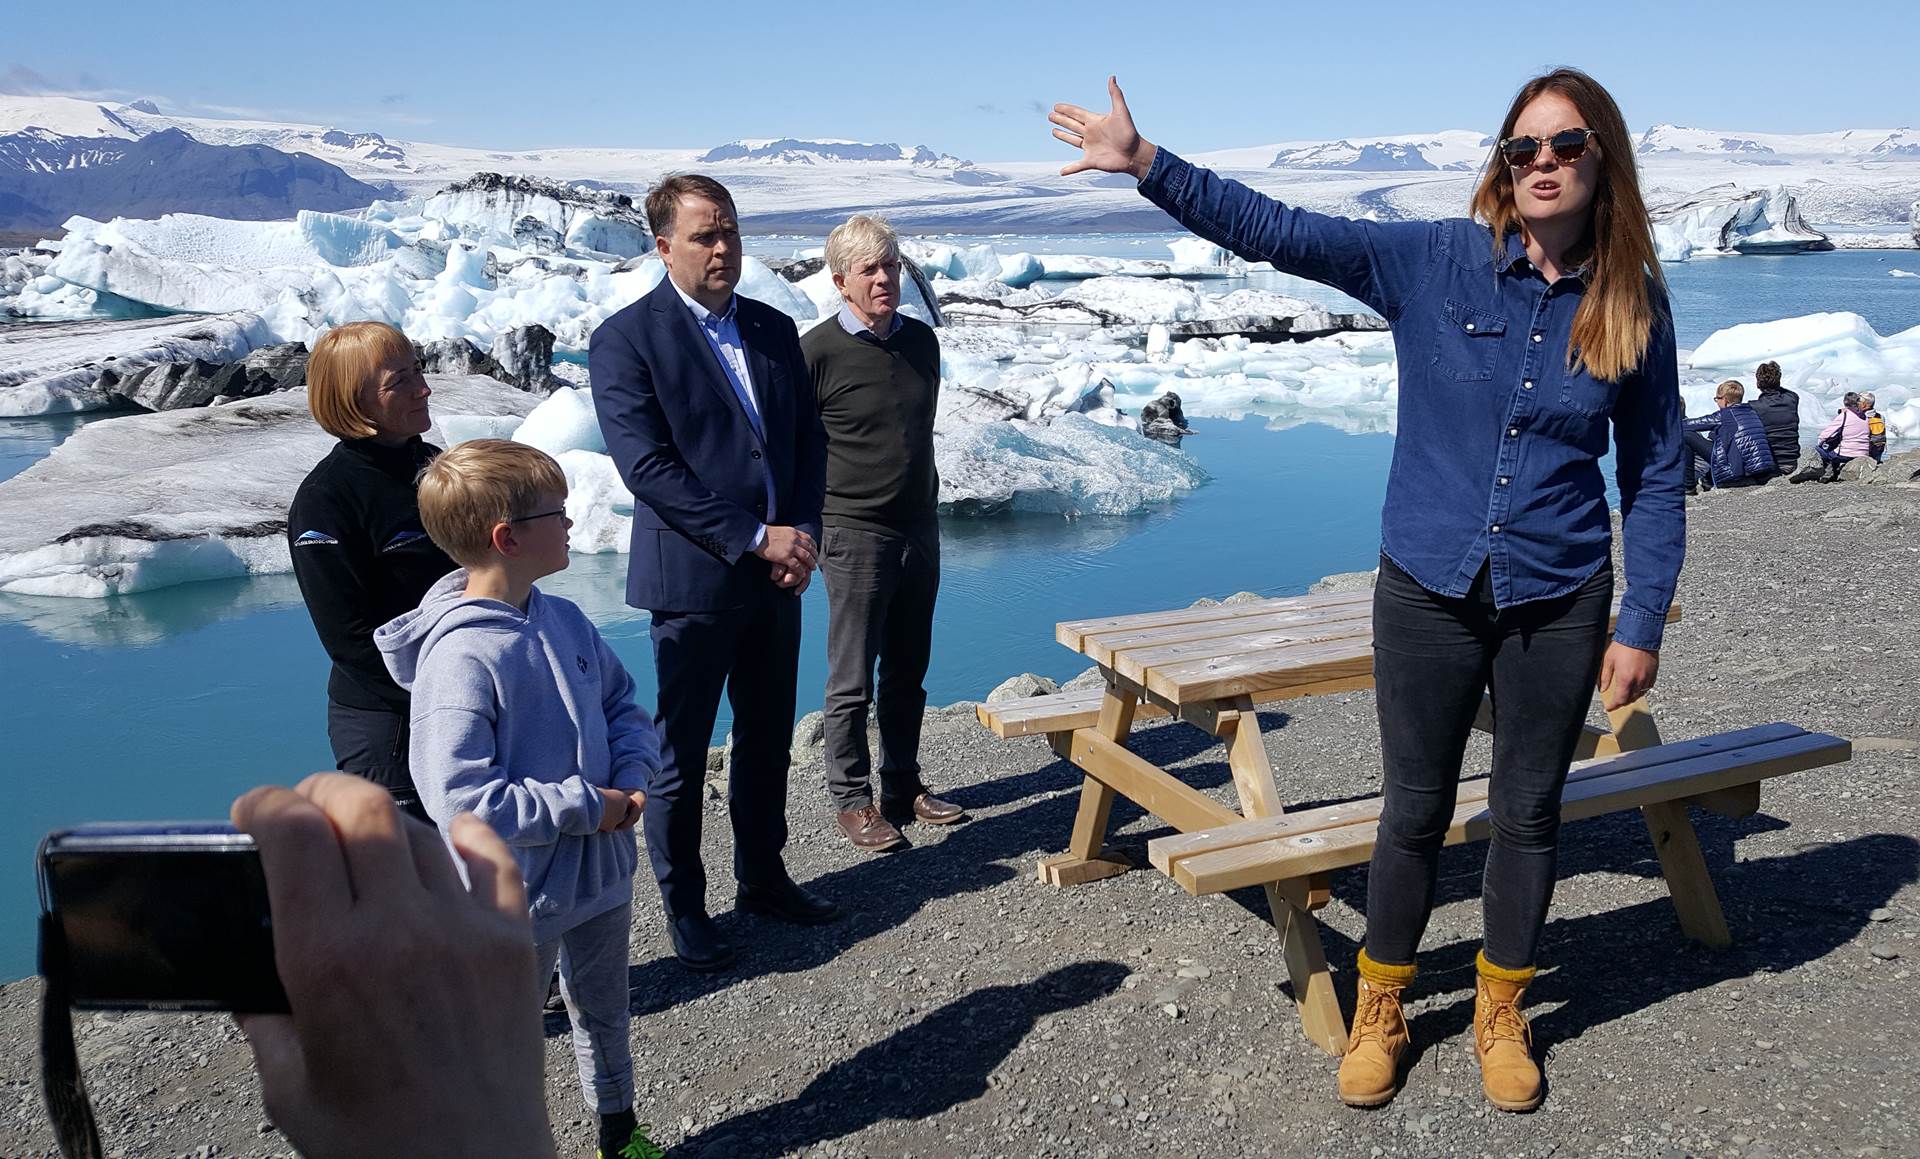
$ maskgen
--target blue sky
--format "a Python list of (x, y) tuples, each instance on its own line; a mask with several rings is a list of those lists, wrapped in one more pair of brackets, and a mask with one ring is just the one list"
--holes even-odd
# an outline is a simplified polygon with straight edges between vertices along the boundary
[(501, 3), (490, 0), (282, 5), (200, 0), (176, 7), (102, 0), (79, 5), (14, 2), (0, 44), (0, 89), (156, 99), (166, 110), (314, 121), (420, 140), (502, 148), (572, 145), (702, 148), (744, 136), (834, 136), (925, 145), (975, 160), (1049, 159), (1065, 151), (1048, 137), (1041, 110), (1055, 101), (1104, 102), (1104, 75), (1117, 72), (1146, 135), (1187, 151), (1297, 139), (1465, 128), (1492, 131), (1515, 87), (1534, 71), (1562, 63), (1587, 68), (1612, 89), (1635, 130), (1660, 121), (1731, 130), (1780, 131), (1920, 125), (1920, 92), (1909, 81), (1920, 34), (1920, 4), (1910, 0), (1839, 0), (1814, 6), (1786, 2), (1512, 4), (1505, 9), (1380, 0), (1363, 3), (975, 2), (874, 6), (783, 3)]

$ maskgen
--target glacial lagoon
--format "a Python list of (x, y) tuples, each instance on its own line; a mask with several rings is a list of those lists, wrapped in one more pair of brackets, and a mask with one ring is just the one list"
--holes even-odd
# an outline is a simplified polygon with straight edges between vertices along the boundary
[[(0, 856), (24, 868), (39, 837), (51, 828), (87, 819), (219, 816), (236, 792), (260, 781), (289, 780), (330, 765), (323, 723), (326, 664), (290, 575), (203, 582), (100, 600), (0, 595), (0, 693), (9, 707), (0, 786), (11, 806), (0, 820)], [(978, 698), (1005, 676), (1025, 670), (1065, 679), (1085, 665), (1052, 641), (1052, 623), (1064, 618), (1166, 607), (1245, 589), (1268, 595), (1297, 593), (1323, 574), (1372, 567), (1392, 437), (1255, 412), (1241, 419), (1197, 418), (1185, 449), (1209, 472), (1212, 482), (1170, 504), (1127, 517), (1004, 516), (944, 521), (942, 590), (929, 692), (933, 704)], [(1920, 269), (1913, 251), (1845, 251), (1829, 254), (1696, 260), (1670, 270), (1680, 344), (1690, 348), (1724, 326), (1830, 311), (1857, 312), (1882, 336), (1920, 326), (1920, 279), (1891, 277), (1890, 269)], [(571, 568), (543, 587), (581, 603), (635, 674), (644, 704), (654, 696), (645, 617), (619, 604), (624, 555), (575, 555)], [(0, 880), (0, 979), (31, 973), (33, 892), (22, 872)], [(18, 473), (98, 414), (0, 421), (0, 479)], [(1007, 250), (1164, 258), (1167, 235), (953, 239)], [(799, 711), (817, 707), (824, 674), (825, 602), (819, 589), (808, 593)], [(1350, 305), (1338, 294), (1274, 274), (1254, 273), (1242, 284), (1285, 291), (1333, 307)], [(825, 809), (823, 792), (795, 791), (795, 817)], [(768, 239), (761, 253), (788, 254), (805, 240)]]

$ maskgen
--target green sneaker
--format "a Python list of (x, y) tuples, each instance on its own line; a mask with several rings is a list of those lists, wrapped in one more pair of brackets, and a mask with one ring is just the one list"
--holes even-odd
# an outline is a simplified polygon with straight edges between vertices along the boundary
[(664, 1159), (665, 1152), (649, 1139), (650, 1124), (638, 1124), (633, 1129), (627, 1141), (612, 1152), (608, 1152), (603, 1145), (597, 1152), (598, 1159)]

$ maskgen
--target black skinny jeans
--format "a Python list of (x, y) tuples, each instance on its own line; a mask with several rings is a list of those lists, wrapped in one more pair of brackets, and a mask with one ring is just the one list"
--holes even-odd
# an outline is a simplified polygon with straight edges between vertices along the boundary
[(1531, 965), (1555, 884), (1560, 795), (1594, 689), (1607, 641), (1612, 589), (1610, 564), (1570, 595), (1495, 610), (1489, 575), (1484, 567), (1466, 597), (1452, 598), (1431, 593), (1383, 556), (1374, 597), (1375, 684), (1384, 763), (1384, 805), (1368, 882), (1366, 952), (1379, 964), (1412, 964), (1434, 902), (1440, 849), (1453, 815), (1465, 746), (1484, 692), (1492, 692), (1495, 720), (1489, 805), (1493, 827), (1482, 889), (1486, 957), (1496, 965), (1517, 970)]

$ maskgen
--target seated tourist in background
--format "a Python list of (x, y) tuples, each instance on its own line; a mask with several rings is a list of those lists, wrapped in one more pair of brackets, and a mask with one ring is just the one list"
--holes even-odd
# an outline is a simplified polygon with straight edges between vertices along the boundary
[(1765, 426), (1756, 410), (1742, 401), (1745, 389), (1739, 381), (1729, 380), (1717, 387), (1715, 397), (1718, 408), (1714, 414), (1686, 420), (1685, 439), (1691, 452), (1686, 459), (1686, 484), (1689, 495), (1696, 491), (1699, 460), (1710, 464), (1708, 487), (1755, 486), (1763, 483), (1777, 473)]

